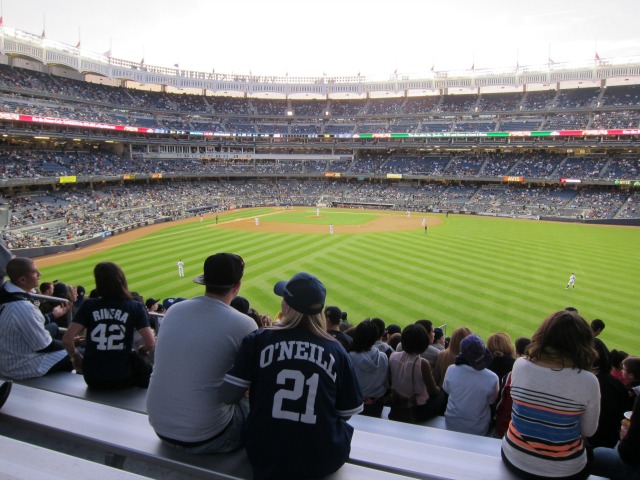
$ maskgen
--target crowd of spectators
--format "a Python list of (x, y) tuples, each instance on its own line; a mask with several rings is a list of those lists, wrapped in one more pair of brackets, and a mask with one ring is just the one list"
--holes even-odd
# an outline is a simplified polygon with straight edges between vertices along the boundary
[(474, 212), (483, 214), (513, 216), (602, 219), (623, 218), (640, 218), (639, 195), (617, 190), (577, 189), (562, 187), (515, 187), (468, 184), (463, 185), (435, 183), (378, 183), (351, 181), (323, 181), (284, 179), (260, 180), (236, 179), (228, 181), (148, 184), (141, 183), (93, 188), (73, 188), (5, 196), (1, 201), (11, 214), (9, 223), (3, 231), (3, 239), (13, 248), (73, 244), (83, 240), (157, 222), (192, 217), (241, 205), (250, 206), (266, 205), (273, 206), (326, 204), (340, 206), (374, 206), (397, 209)]
[[(341, 124), (334, 124), (328, 129), (318, 125), (310, 131), (317, 134), (411, 132), (502, 131), (512, 128), (516, 130), (613, 128), (638, 128), (638, 116), (634, 109), (624, 109), (640, 105), (637, 85), (598, 88), (550, 90), (544, 91), (504, 93), (445, 94), (413, 97), (315, 100), (245, 98), (160, 92), (121, 87), (113, 87), (6, 66), (0, 66), (0, 96), (4, 110), (8, 112), (76, 120), (184, 131), (202, 129), (243, 134), (311, 134), (303, 128), (310, 125), (296, 125), (294, 129), (288, 122), (292, 116), (312, 123), (324, 118), (335, 119), (342, 123), (368, 117), (387, 118), (385, 123), (356, 122), (352, 129), (335, 129)], [(478, 112), (493, 113), (492, 120), (442, 120), (442, 114), (457, 113), (474, 114)], [(544, 121), (521, 123), (518, 119), (536, 111), (543, 112)], [(602, 105), (612, 105), (622, 109), (614, 112), (592, 110)], [(398, 116), (423, 116), (415, 122), (399, 122)], [(584, 109), (581, 113), (562, 113), (567, 109)], [(229, 116), (249, 117), (241, 122), (231, 120)], [(511, 113), (512, 121), (507, 121), (501, 116)], [(175, 117), (168, 122), (167, 116)]]

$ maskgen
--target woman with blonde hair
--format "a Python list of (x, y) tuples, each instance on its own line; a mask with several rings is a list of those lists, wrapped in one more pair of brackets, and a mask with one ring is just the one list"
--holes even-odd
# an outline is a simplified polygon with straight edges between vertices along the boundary
[(433, 376), (437, 386), (441, 387), (447, 370), (449, 366), (455, 363), (455, 358), (460, 352), (460, 342), (466, 337), (472, 334), (472, 332), (469, 328), (463, 327), (459, 327), (454, 330), (451, 336), (449, 346), (438, 354), (433, 372)]
[(276, 295), (283, 297), (281, 305), (283, 316), (279, 324), (256, 331), (245, 337), (233, 367), (226, 375), (222, 395), (224, 401), (230, 403), (238, 401), (248, 389), (251, 409), (246, 422), (244, 437), (247, 454), (253, 469), (255, 480), (270, 479), (292, 479), (321, 477), (337, 471), (348, 459), (353, 429), (345, 420), (363, 410), (363, 400), (349, 355), (340, 344), (326, 332), (326, 322), (323, 311), (327, 291), (319, 279), (307, 273), (298, 273), (288, 281), (278, 282), (273, 289)]
[(521, 478), (539, 478), (586, 479), (590, 473), (590, 463), (584, 439), (593, 435), (597, 428), (600, 409), (600, 391), (597, 377), (590, 371), (596, 357), (593, 333), (588, 323), (575, 311), (562, 310), (554, 313), (545, 319), (532, 338), (527, 357), (519, 357), (514, 364), (511, 379), (511, 394), (513, 401), (511, 421), (502, 442), (502, 458), (509, 469)]
[(500, 389), (502, 390), (506, 377), (511, 370), (515, 361), (515, 350), (510, 337), (507, 333), (499, 332), (489, 336), (487, 340), (487, 349), (492, 353), (492, 360), (487, 368), (495, 373), (498, 377), (500, 381)]

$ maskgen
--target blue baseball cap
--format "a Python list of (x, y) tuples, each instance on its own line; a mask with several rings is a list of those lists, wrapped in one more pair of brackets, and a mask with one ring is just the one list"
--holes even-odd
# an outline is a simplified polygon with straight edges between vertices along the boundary
[(279, 281), (274, 287), (274, 293), (279, 296), (283, 297), (285, 301), (290, 307), (299, 312), (305, 314), (317, 314), (322, 312), (326, 296), (326, 289), (319, 279), (314, 276), (304, 272), (300, 272), (292, 277), (289, 281)]

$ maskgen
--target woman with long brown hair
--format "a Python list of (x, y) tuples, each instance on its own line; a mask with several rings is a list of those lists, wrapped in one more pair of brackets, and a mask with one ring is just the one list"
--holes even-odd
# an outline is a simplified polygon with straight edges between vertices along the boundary
[(438, 354), (433, 372), (433, 376), (437, 386), (441, 387), (447, 370), (449, 366), (455, 363), (456, 356), (460, 354), (460, 342), (466, 337), (472, 334), (472, 332), (469, 328), (463, 327), (458, 327), (453, 332), (450, 339), (449, 346)]
[(533, 479), (543, 478), (584, 479), (590, 475), (590, 463), (583, 439), (594, 434), (597, 427), (600, 408), (600, 393), (597, 377), (590, 371), (596, 357), (593, 333), (588, 323), (575, 311), (562, 310), (554, 313), (545, 319), (532, 338), (527, 357), (518, 358), (513, 366), (511, 382), (511, 394), (513, 401), (511, 422), (502, 443), (502, 457), (508, 468), (522, 478)]
[[(62, 340), (76, 371), (83, 374), (87, 385), (92, 388), (112, 390), (136, 385), (143, 388), (148, 386), (151, 369), (132, 349), (134, 332), (140, 333), (143, 341), (140, 353), (145, 354), (155, 347), (155, 337), (150, 327), (146, 308), (142, 303), (133, 299), (129, 291), (125, 274), (119, 266), (111, 262), (101, 262), (94, 267), (94, 275), (98, 298), (85, 300), (78, 311)], [(86, 347), (83, 355), (74, 347), (74, 337), (86, 329)]]

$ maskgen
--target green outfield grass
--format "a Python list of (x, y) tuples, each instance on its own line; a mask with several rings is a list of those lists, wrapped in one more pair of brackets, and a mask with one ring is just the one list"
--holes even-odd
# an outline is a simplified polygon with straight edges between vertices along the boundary
[[(328, 292), (327, 304), (337, 305), (348, 312), (350, 321), (357, 323), (365, 317), (379, 316), (387, 323), (405, 325), (421, 318), (431, 319), (435, 324), (446, 324), (449, 333), (457, 326), (467, 326), (485, 338), (492, 332), (506, 331), (514, 338), (531, 334), (549, 313), (568, 306), (575, 306), (586, 319), (602, 318), (607, 326), (601, 337), (610, 348), (620, 348), (638, 355), (638, 335), (634, 327), (640, 302), (638, 275), (640, 271), (640, 228), (625, 228), (451, 215), (425, 235), (421, 230), (363, 234), (292, 234), (229, 230), (214, 225), (214, 219), (175, 226), (82, 260), (42, 269), (42, 281), (57, 278), (67, 283), (93, 288), (92, 268), (99, 261), (112, 261), (121, 265), (127, 275), (130, 287), (146, 297), (193, 296), (203, 293), (203, 287), (192, 283), (192, 278), (201, 273), (203, 260), (211, 253), (226, 251), (242, 254), (247, 266), (241, 292), (259, 312), (274, 314), (279, 310), (279, 298), (272, 293), (273, 284), (302, 270), (317, 275), (326, 285)], [(322, 217), (314, 220), (315, 208), (301, 213), (289, 212), (266, 215), (277, 210), (262, 208), (235, 212), (220, 217), (221, 223), (262, 214), (261, 221), (350, 224), (369, 221), (375, 214), (369, 211), (341, 210), (321, 210)], [(185, 263), (186, 278), (178, 278), (176, 263), (181, 258)], [(572, 271), (577, 277), (575, 290), (564, 289)]]

